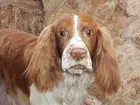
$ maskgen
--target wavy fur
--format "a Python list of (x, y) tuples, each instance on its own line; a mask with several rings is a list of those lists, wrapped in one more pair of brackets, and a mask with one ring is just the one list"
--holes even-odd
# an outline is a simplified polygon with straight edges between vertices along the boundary
[(53, 86), (57, 84), (61, 77), (60, 69), (60, 65), (58, 63), (59, 58), (58, 57), (56, 49), (55, 34), (53, 31), (53, 25), (49, 25), (44, 29), (43, 30), (40, 35), (37, 41), (37, 43), (35, 47), (29, 64), (26, 70), (27, 71), (27, 75), (29, 78), (30, 82), (36, 83), (35, 84), (40, 91), (51, 89)]
[(117, 92), (118, 89), (120, 85), (120, 78), (119, 67), (117, 57), (115, 53), (115, 48), (114, 50), (113, 42), (110, 35), (109, 31), (104, 27), (99, 27), (98, 29), (98, 33), (97, 37), (98, 39), (97, 43), (96, 50), (94, 53), (93, 61), (93, 65), (95, 69), (95, 82), (101, 91), (102, 91), (108, 94), (113, 94), (111, 93)]

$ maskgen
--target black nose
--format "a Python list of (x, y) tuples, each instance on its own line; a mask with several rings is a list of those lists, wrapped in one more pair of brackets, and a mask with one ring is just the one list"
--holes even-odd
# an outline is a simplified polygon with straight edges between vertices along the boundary
[(80, 60), (86, 57), (87, 52), (84, 48), (80, 48), (76, 47), (78, 48), (73, 48), (70, 53), (71, 57), (76, 60)]

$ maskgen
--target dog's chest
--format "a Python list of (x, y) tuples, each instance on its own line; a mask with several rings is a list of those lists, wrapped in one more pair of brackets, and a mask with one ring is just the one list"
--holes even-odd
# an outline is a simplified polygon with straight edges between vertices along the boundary
[(42, 92), (42, 93), (38, 91), (34, 85), (33, 84), (30, 88), (31, 93), (30, 100), (32, 104), (33, 105), (83, 105), (83, 102), (85, 98), (87, 93), (86, 94), (86, 90), (90, 85), (91, 80), (88, 79), (90, 79), (89, 76), (83, 76), (83, 79), (82, 77), (78, 79), (77, 78), (73, 78), (73, 76), (64, 76), (64, 80), (60, 82), (57, 86), (52, 89), (52, 91)]
[(43, 92), (39, 92), (33, 84), (30, 88), (31, 93), (30, 98), (31, 105), (61, 105), (54, 99), (53, 95), (53, 92), (51, 91)]

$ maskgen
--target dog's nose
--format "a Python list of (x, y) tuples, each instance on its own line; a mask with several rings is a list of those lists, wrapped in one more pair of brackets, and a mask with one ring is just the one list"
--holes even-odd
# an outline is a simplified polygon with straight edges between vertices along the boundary
[(74, 48), (70, 51), (72, 52), (70, 53), (72, 58), (76, 60), (80, 60), (86, 57), (87, 52), (84, 48), (80, 48), (76, 47), (78, 48)]

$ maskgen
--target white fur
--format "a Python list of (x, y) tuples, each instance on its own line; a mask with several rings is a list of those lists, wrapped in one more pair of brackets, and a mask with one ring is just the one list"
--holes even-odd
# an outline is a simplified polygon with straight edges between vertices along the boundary
[(30, 96), (31, 105), (62, 105), (58, 103), (55, 99), (52, 93), (54, 92), (50, 91), (44, 92), (39, 92), (36, 88), (34, 84), (32, 84), (30, 88), (31, 95)]
[(30, 105), (29, 97), (19, 88), (16, 88), (16, 94), (17, 92), (16, 96), (15, 94), (11, 92), (12, 93), (7, 93), (7, 100), (9, 105)]
[(84, 105), (84, 101), (86, 97), (87, 94), (86, 89), (90, 87), (94, 79), (91, 77), (93, 77), (92, 74), (85, 73), (80, 76), (76, 76), (75, 74), (75, 76), (64, 73), (63, 76), (63, 81), (60, 81), (59, 85), (55, 86), (52, 90), (45, 92), (40, 93), (33, 84), (30, 88), (31, 93), (30, 100), (32, 104), (33, 105)]
[(17, 86), (15, 89), (16, 94), (12, 91), (8, 89), (10, 88), (6, 88), (6, 84), (4, 83), (6, 83), (4, 79), (2, 77), (0, 73), (0, 84), (1, 88), (6, 94), (5, 93), (6, 97), (6, 100), (8, 104), (9, 105), (30, 105), (29, 97), (19, 88)]
[(16, 105), (15, 97), (11, 96), (10, 94), (6, 94), (7, 101), (9, 105)]
[(74, 15), (74, 36), (79, 36), (78, 33), (78, 29), (77, 31), (78, 25), (78, 16), (76, 15)]

